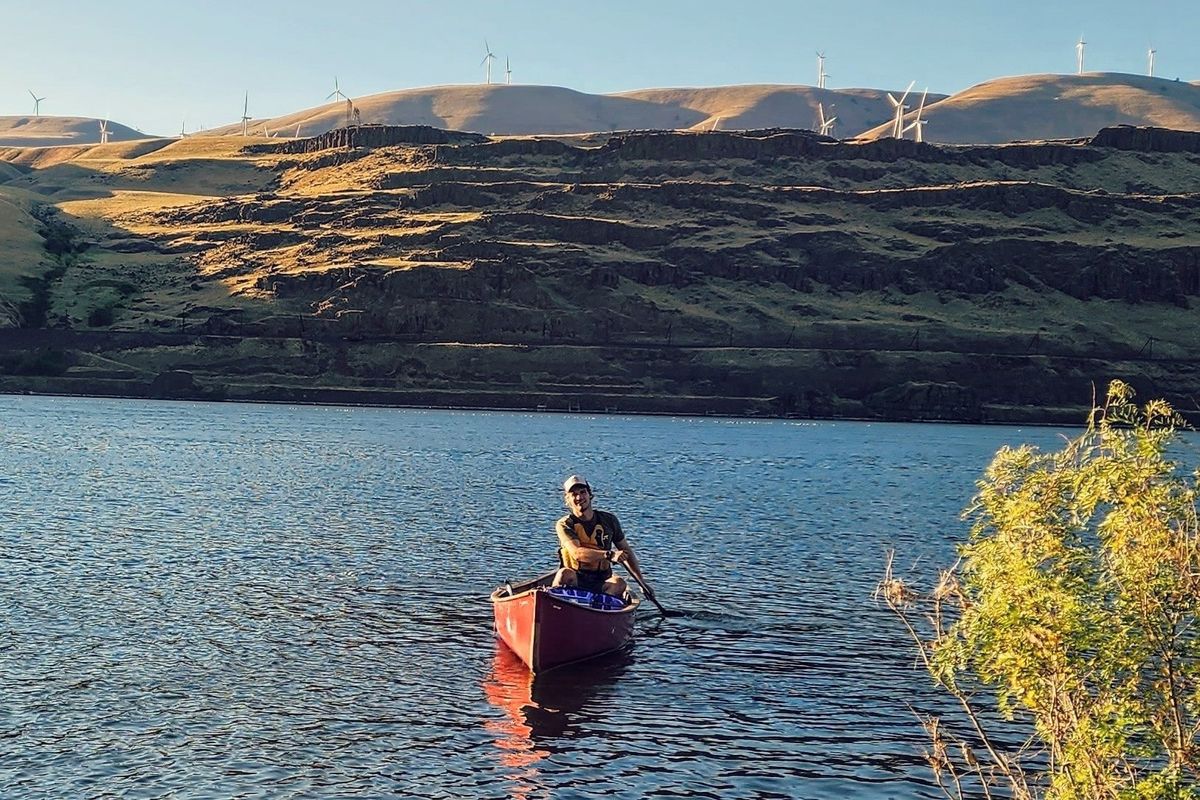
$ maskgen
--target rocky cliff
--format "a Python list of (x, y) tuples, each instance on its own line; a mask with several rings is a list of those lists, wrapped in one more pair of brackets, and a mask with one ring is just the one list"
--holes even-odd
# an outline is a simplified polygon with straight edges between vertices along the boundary
[(414, 127), (363, 126), (295, 142), (265, 143), (214, 155), (184, 142), (129, 159), (95, 162), (78, 159), (0, 176), (0, 187), (36, 208), (47, 249), (27, 266), (15, 328), (0, 339), (3, 388), (263, 399), (983, 421), (1075, 419), (1096, 385), (1117, 377), (1193, 411), (1200, 393), (1193, 306), (1200, 294), (1200, 135), (1123, 127), (1080, 141), (944, 147), (905, 141), (842, 142), (794, 130), (694, 133), (645, 131), (611, 136), (496, 139)]

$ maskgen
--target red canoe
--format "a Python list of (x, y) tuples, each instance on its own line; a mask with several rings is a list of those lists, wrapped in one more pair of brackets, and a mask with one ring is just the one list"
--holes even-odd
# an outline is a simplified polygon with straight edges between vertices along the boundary
[(495, 590), (492, 594), (496, 635), (525, 662), (532, 672), (537, 673), (620, 649), (632, 636), (634, 614), (641, 600), (634, 597), (621, 608), (614, 607), (621, 601), (606, 595), (596, 595), (578, 590), (549, 589), (554, 573), (549, 573), (519, 584), (507, 584)]

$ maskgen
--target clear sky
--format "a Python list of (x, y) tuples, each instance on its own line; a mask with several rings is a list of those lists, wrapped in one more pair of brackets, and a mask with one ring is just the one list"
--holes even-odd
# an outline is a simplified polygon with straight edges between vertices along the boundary
[(483, 82), (485, 39), (495, 56), (493, 82), (502, 82), (508, 58), (514, 83), (559, 85), (594, 94), (652, 87), (729, 85), (753, 83), (816, 84), (816, 50), (825, 51), (829, 87), (902, 88), (910, 82), (947, 94), (1001, 75), (1075, 71), (1075, 41), (1085, 37), (1086, 70), (1146, 73), (1148, 48), (1156, 48), (1156, 76), (1200, 81), (1200, 0), (924, 0), (793, 1), (775, 0), (352, 0), (0, 0), (0, 115), (29, 115), (34, 109), (30, 89), (42, 98), (43, 115), (106, 117), (149, 133), (169, 135), (238, 121), (246, 91), (252, 118), (278, 116), (325, 103), (336, 76), (343, 91), (351, 97), (424, 86)]

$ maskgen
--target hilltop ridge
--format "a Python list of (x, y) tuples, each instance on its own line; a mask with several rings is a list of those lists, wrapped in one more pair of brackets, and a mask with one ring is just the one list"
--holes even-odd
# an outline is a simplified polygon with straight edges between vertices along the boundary
[[(692, 130), (817, 129), (820, 112), (837, 119), (831, 134), (839, 138), (879, 138), (891, 135), (893, 111), (888, 95), (903, 98), (903, 91), (865, 88), (823, 89), (808, 86), (768, 85), (647, 89), (603, 95), (552, 86), (487, 84), (426, 87), (381, 93), (321, 105), (273, 117), (252, 119), (193, 133), (188, 136), (235, 136), (243, 134), (282, 138), (305, 138), (357, 124), (426, 126), (501, 136), (572, 135), (638, 130)], [(925, 140), (936, 143), (993, 144), (1011, 141), (1085, 138), (1104, 127), (1124, 124), (1200, 131), (1200, 87), (1192, 83), (1117, 73), (1086, 73), (1082, 75), (1029, 75), (993, 79), (952, 95), (928, 93), (922, 113)], [(0, 117), (0, 146), (48, 146), (99, 142), (99, 121), (68, 117)], [(917, 86), (905, 100), (907, 124), (913, 122), (923, 89)], [(113, 123), (112, 142), (146, 136)]]

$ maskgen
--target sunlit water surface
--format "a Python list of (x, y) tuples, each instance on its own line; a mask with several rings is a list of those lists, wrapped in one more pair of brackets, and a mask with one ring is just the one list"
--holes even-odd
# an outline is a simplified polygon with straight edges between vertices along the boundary
[[(933, 798), (919, 726), (908, 704), (937, 710), (939, 703), (896, 622), (870, 599), (890, 547), (902, 566), (947, 564), (966, 528), (958, 516), (992, 453), (1003, 443), (1055, 444), (1055, 430), (963, 426), (685, 419), (0, 397), (0, 602), (0, 796), (26, 798), (322, 798), (375, 797), (482, 798)], [(594, 481), (598, 506), (618, 513), (663, 604), (684, 617), (641, 616), (632, 648), (614, 657), (533, 680), (492, 636), (489, 590), (552, 566), (560, 479), (578, 470)]]

